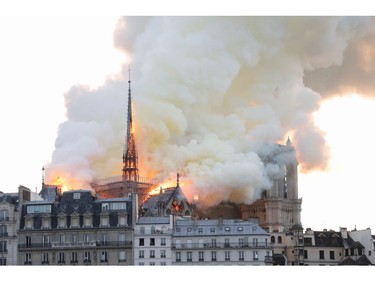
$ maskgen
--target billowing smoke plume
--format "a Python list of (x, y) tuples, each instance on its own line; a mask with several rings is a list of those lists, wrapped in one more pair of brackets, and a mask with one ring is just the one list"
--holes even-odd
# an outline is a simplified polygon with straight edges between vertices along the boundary
[[(297, 156), (301, 170), (322, 169), (326, 167), (328, 154), (324, 136), (314, 124), (312, 114), (318, 109), (321, 98), (319, 93), (313, 90), (326, 85), (318, 76), (328, 69), (346, 66), (345, 54), (353, 49), (361, 48), (357, 43), (369, 42), (370, 26), (374, 24), (371, 18), (261, 17), (163, 17), (147, 18), (131, 17), (120, 19), (115, 34), (115, 46), (132, 56), (132, 88), (134, 108), (135, 130), (141, 170), (141, 175), (165, 178), (180, 171), (188, 182), (190, 191), (208, 204), (214, 204), (224, 200), (250, 203), (258, 197), (262, 189), (271, 187), (271, 177), (281, 172), (277, 165), (264, 163), (259, 156), (275, 149), (274, 143), (283, 142), (290, 136), (297, 151)], [(64, 173), (84, 186), (94, 178), (121, 174), (121, 159), (125, 136), (127, 80), (127, 65), (122, 74), (116, 79), (108, 80), (106, 84), (97, 90), (91, 91), (81, 86), (75, 86), (66, 95), (67, 121), (61, 125), (52, 161), (47, 170), (50, 179), (58, 173)], [(305, 75), (308, 70), (309, 88), (305, 84)], [(369, 67), (374, 71), (373, 56), (369, 55), (372, 63)], [(368, 44), (369, 53), (373, 55), (373, 47)]]

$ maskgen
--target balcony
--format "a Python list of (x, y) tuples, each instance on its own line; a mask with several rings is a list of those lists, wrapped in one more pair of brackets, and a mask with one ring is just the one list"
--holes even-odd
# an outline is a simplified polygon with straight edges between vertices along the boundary
[(41, 264), (44, 265), (49, 265), (49, 261), (42, 261)]
[(9, 221), (9, 217), (0, 217), (0, 222), (8, 222)]
[(49, 248), (51, 247), (51, 243), (33, 243), (29, 244), (18, 244), (18, 248), (21, 249), (39, 248)]
[(175, 244), (177, 243), (172, 243), (172, 248), (175, 249), (205, 249), (220, 248), (243, 249), (260, 249), (258, 248), (271, 249), (273, 244), (269, 243), (263, 243), (259, 242), (257, 243), (213, 243), (215, 244), (209, 243), (188, 243), (190, 244), (185, 243)]
[(24, 265), (32, 265), (32, 262), (30, 261), (26, 261), (25, 260)]
[(81, 241), (79, 242), (51, 242), (51, 247), (54, 248), (64, 248), (81, 247), (96, 247), (96, 241), (85, 242)]
[(0, 235), (0, 237), (8, 237), (8, 232), (1, 232)]
[(78, 264), (78, 260), (72, 260), (71, 259), (70, 264), (75, 265), (73, 264)]

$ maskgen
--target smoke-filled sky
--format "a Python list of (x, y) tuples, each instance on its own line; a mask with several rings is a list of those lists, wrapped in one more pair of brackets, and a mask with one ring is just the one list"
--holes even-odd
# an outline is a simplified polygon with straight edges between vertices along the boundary
[(4, 173), (0, 190), (7, 192), (16, 191), (19, 184), (40, 190), (42, 175), (41, 167), (46, 166), (46, 181), (51, 182), (58, 176), (73, 180), (70, 184), (85, 188), (93, 178), (120, 175), (125, 134), (128, 69), (130, 63), (136, 139), (140, 159), (141, 175), (167, 178), (179, 171), (190, 193), (199, 195), (200, 200), (212, 204), (225, 200), (251, 202), (256, 199), (262, 189), (270, 187), (269, 176), (281, 173), (275, 165), (265, 165), (257, 155), (272, 151), (274, 143), (284, 144), (289, 136), (296, 149), (299, 166), (299, 196), (303, 198), (302, 222), (304, 227), (337, 229), (341, 226), (364, 228), (373, 226), (371, 220), (373, 190), (371, 176), (372, 160), (374, 156), (371, 122), (375, 111), (373, 96), (375, 61), (375, 18), (364, 17), (89, 17), (83, 20), (77, 17), (1, 17), (0, 33), (5, 43), (0, 48), (2, 85), (1, 122), (2, 129), (1, 164)]

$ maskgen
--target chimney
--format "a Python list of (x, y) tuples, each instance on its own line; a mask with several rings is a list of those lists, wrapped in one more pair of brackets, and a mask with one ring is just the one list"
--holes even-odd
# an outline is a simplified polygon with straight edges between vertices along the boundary
[(131, 195), (132, 209), (132, 225), (134, 225), (137, 221), (138, 223), (138, 195), (136, 193), (132, 193)]
[(221, 229), (223, 225), (223, 218), (224, 217), (220, 216), (218, 221), (219, 229)]

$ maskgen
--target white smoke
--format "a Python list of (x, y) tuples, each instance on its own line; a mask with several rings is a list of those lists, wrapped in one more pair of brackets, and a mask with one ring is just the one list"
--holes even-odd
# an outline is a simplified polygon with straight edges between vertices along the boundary
[[(145, 18), (132, 17), (120, 19), (115, 34), (115, 46), (132, 56), (132, 87), (136, 138), (141, 170), (139, 174), (167, 177), (180, 171), (188, 181), (191, 194), (197, 194), (211, 205), (226, 200), (250, 203), (258, 197), (262, 189), (272, 187), (270, 177), (280, 173), (276, 165), (263, 163), (258, 155), (274, 149), (274, 143), (285, 142), (289, 134), (296, 148), (301, 169), (306, 170), (326, 167), (328, 152), (323, 135), (314, 124), (312, 115), (319, 107), (321, 95), (304, 84), (305, 72), (341, 65), (345, 59), (344, 55), (348, 46), (368, 36), (372, 20), (368, 18), (308, 17), (164, 17)], [(47, 175), (59, 170), (72, 175), (85, 185), (94, 178), (120, 174), (122, 149), (125, 137), (127, 74), (124, 66), (124, 74), (118, 79), (110, 80), (98, 90), (91, 91), (81, 86), (74, 87), (66, 96), (68, 121), (61, 125), (52, 161), (47, 170)]]

